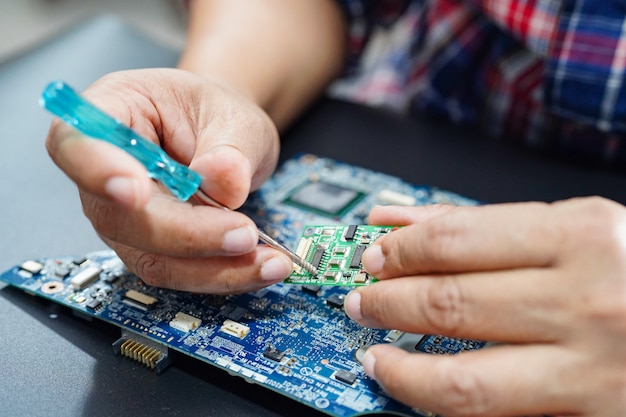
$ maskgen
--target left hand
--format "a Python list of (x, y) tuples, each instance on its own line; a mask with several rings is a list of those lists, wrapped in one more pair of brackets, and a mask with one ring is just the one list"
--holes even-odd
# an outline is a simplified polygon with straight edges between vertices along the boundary
[(625, 416), (626, 409), (626, 209), (619, 204), (599, 198), (581, 198), (551, 204), (526, 203), (471, 207), (438, 206), (417, 208), (379, 207), (371, 213), (369, 223), (407, 225), (376, 241), (363, 255), (363, 266), (381, 281), (350, 293), (345, 304), (347, 314), (363, 326), (501, 342), (496, 346), (452, 356), (412, 354), (390, 346), (380, 345), (368, 348), (363, 361), (364, 368), (389, 394), (408, 405), (440, 413), (446, 416), (512, 416), (546, 414), (569, 416)]

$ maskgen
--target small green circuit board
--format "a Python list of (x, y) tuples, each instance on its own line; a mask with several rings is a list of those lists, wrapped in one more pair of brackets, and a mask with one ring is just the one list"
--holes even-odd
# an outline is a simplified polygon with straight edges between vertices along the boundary
[(293, 284), (344, 286), (361, 286), (373, 283), (376, 279), (363, 270), (361, 263), (362, 254), (377, 238), (397, 228), (390, 226), (348, 225), (307, 225), (304, 229), (295, 251), (297, 255), (301, 257), (313, 265), (318, 271), (317, 275), (312, 274), (300, 267), (296, 267), (290, 276), (283, 282)]

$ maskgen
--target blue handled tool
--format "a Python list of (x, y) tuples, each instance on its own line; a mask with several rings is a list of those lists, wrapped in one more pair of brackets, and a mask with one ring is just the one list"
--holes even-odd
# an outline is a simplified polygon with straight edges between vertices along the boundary
[[(108, 142), (126, 151), (144, 165), (150, 177), (162, 183), (180, 200), (186, 201), (192, 196), (196, 197), (201, 203), (226, 210), (230, 209), (211, 198), (200, 189), (201, 177), (194, 171), (174, 160), (157, 145), (144, 138), (127, 126), (106, 114), (87, 101), (62, 81), (53, 81), (44, 89), (40, 101), (40, 105), (87, 136)], [(311, 273), (315, 275), (318, 271), (312, 265), (259, 229), (259, 236), (260, 240), (290, 257), (294, 263)]]

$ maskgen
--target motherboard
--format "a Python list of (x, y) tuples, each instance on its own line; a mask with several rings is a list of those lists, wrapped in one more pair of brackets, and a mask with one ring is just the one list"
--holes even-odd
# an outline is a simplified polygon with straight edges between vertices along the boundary
[(314, 277), (297, 269), (287, 281), (251, 293), (227, 296), (189, 293), (148, 286), (127, 270), (113, 251), (25, 260), (1, 275), (0, 280), (31, 293), (119, 327), (122, 336), (112, 344), (114, 352), (137, 361), (158, 373), (165, 371), (171, 362), (171, 350), (185, 354), (286, 396), (331, 416), (346, 417), (378, 412), (409, 416), (429, 416), (433, 414), (412, 409), (392, 399), (364, 373), (360, 360), (366, 349), (373, 344), (388, 343), (409, 351), (436, 354), (452, 354), (482, 348), (485, 344), (479, 341), (406, 333), (392, 329), (387, 330), (364, 328), (349, 319), (343, 311), (344, 298), (353, 285), (370, 285), (376, 280), (361, 270), (360, 256), (367, 245), (394, 228), (366, 225), (367, 214), (376, 205), (423, 205), (437, 203), (475, 206), (475, 201), (437, 188), (411, 185), (397, 178), (306, 153), (286, 161), (271, 179), (250, 196), (242, 211), (252, 217), (260, 228), (291, 249), (318, 263), (318, 275)]

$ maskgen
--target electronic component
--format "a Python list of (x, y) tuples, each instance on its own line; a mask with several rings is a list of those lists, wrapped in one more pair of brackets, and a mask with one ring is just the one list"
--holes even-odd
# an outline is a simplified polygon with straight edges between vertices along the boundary
[(223, 322), (223, 324), (220, 328), (220, 331), (229, 334), (238, 338), (243, 339), (250, 331), (249, 327), (241, 323), (228, 319)]
[(86, 303), (86, 307), (90, 309), (91, 310), (96, 310), (102, 306), (102, 301), (98, 299), (93, 299)]
[(364, 250), (365, 252), (366, 246), (362, 245), (358, 245), (355, 249), (349, 265), (350, 268), (359, 268), (361, 264), (361, 260)]
[(283, 351), (279, 350), (274, 347), (270, 345), (264, 350), (263, 355), (266, 358), (276, 362), (281, 362), (285, 354)]
[(178, 330), (185, 332), (189, 332), (197, 329), (201, 325), (202, 321), (198, 318), (194, 317), (183, 312), (178, 312), (175, 316), (169, 323), (170, 326)]
[(20, 265), (20, 269), (28, 272), (34, 275), (40, 273), (43, 268), (42, 264), (36, 261), (33, 260), (29, 260), (24, 262)]
[(284, 202), (288, 204), (294, 205), (300, 208), (311, 211), (334, 218), (341, 216), (362, 198), (366, 195), (365, 193), (342, 186), (322, 181), (313, 181), (303, 185), (287, 198)]
[(72, 260), (72, 263), (76, 265), (77, 266), (83, 266), (87, 264), (88, 262), (88, 258), (84, 256), (82, 256)]
[(127, 291), (124, 295), (125, 299), (124, 302), (129, 305), (139, 308), (145, 311), (153, 307), (157, 302), (156, 298), (132, 289)]
[(328, 305), (334, 308), (341, 309), (343, 308), (345, 297), (342, 293), (341, 295), (336, 294), (332, 294), (325, 300), (327, 305)]
[(349, 225), (344, 235), (344, 239), (348, 241), (354, 239), (358, 226), (359, 225)]
[(48, 281), (41, 286), (41, 291), (46, 294), (55, 294), (60, 292), (64, 290), (64, 286), (63, 283), (55, 281)]
[(98, 278), (101, 271), (100, 267), (94, 266), (90, 266), (80, 271), (70, 279), (71, 286), (75, 289), (80, 290), (85, 288), (92, 283)]
[[(294, 276), (301, 280), (297, 286), (281, 283), (246, 294), (222, 295), (194, 294), (151, 287), (127, 270), (119, 258), (110, 250), (76, 256), (37, 258), (42, 270), (17, 265), (0, 275), (0, 280), (69, 308), (76, 312), (118, 326), (125, 334), (113, 349), (122, 355), (122, 342), (125, 354), (161, 372), (169, 360), (169, 348), (305, 404), (332, 417), (353, 417), (357, 415), (388, 415), (416, 417), (425, 415), (392, 399), (361, 371), (362, 355), (370, 345), (390, 343), (409, 352), (452, 354), (482, 348), (483, 342), (437, 336), (428, 336), (362, 327), (347, 318), (343, 310), (345, 297), (352, 285), (366, 285), (376, 280), (360, 268), (349, 268), (357, 246), (368, 246), (393, 229), (365, 226), (367, 214), (376, 204), (383, 204), (381, 190), (390, 190), (416, 199), (418, 206), (439, 201), (460, 205), (475, 205), (475, 201), (430, 187), (407, 184), (397, 178), (311, 155), (303, 155), (287, 161), (258, 191), (252, 194), (240, 210), (289, 248), (296, 248), (297, 255), (311, 259), (318, 248), (324, 249), (315, 278), (298, 267)], [(79, 289), (69, 284), (72, 277), (89, 267), (102, 269), (92, 282)], [(308, 189), (327, 199), (319, 202), (317, 209), (298, 204), (295, 195)], [(310, 182), (336, 185), (345, 199), (333, 208), (332, 193), (324, 193), (324, 187), (305, 188)], [(195, 329), (187, 332), (173, 328), (170, 323), (179, 323), (187, 330), (196, 325), (195, 318), (200, 321)], [(345, 240), (348, 225), (354, 225), (354, 238)], [(194, 318), (179, 320), (175, 316), (178, 311)], [(166, 359), (154, 359), (151, 354), (162, 355)], [(208, 273), (203, 279), (213, 279)]]
[(317, 274), (312, 274), (297, 267), (285, 281), (286, 283), (297, 284), (331, 285), (340, 286), (351, 286), (368, 285), (376, 280), (361, 269), (361, 259), (365, 249), (380, 236), (396, 228), (391, 226), (351, 225), (306, 225), (297, 247), (316, 247), (314, 251), (303, 252), (303, 258), (315, 266), (318, 272)]
[(322, 246), (318, 246), (313, 254), (313, 255), (310, 262), (314, 267), (314, 268), (318, 269), (322, 260), (323, 255), (324, 257), (325, 250)]
[(353, 385), (355, 382), (357, 378), (356, 374), (353, 373), (345, 370), (340, 370), (335, 371), (334, 378), (337, 380), (345, 383), (349, 385)]
[(121, 355), (127, 357), (155, 370), (157, 374), (162, 373), (171, 363), (167, 347), (137, 334), (132, 334), (126, 331), (122, 331), (122, 337), (113, 343), (112, 347), (115, 354)]
[(308, 284), (306, 284), (302, 286), (302, 290), (307, 293), (316, 296), (318, 296), (321, 289), (321, 285)]

